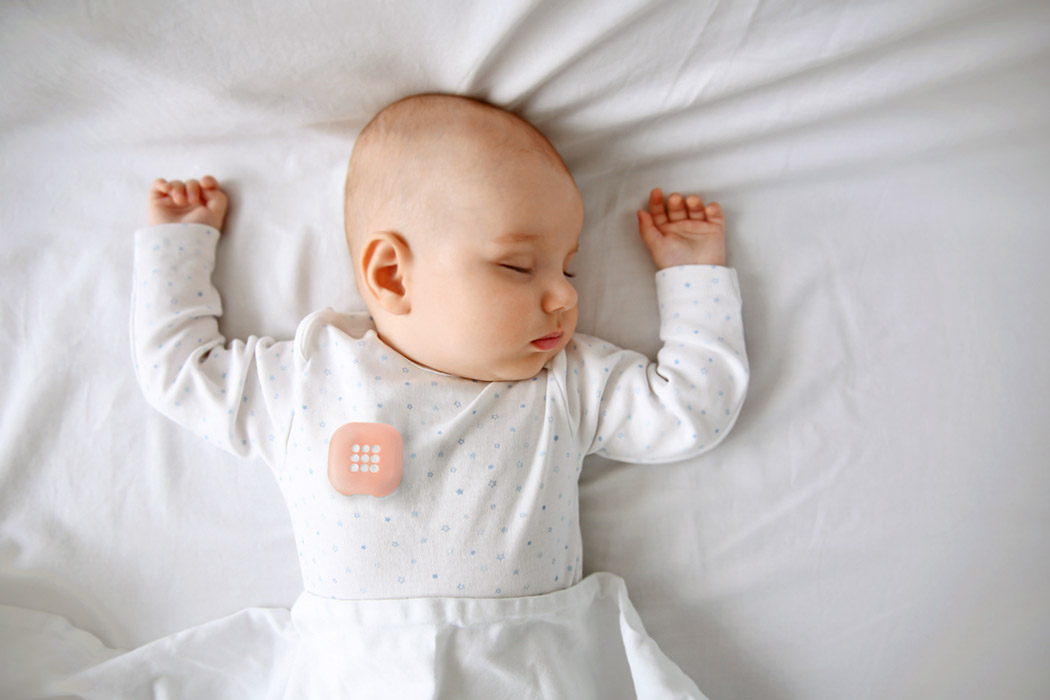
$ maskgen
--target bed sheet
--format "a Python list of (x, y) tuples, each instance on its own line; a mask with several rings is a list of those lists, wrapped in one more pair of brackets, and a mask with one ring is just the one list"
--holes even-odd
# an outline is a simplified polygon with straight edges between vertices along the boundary
[(711, 698), (1050, 697), (1050, 497), (1050, 281), (1050, 166), (1050, 4), (975, 0), (664, 2), (347, 2), (318, 0), (300, 4), (32, 0), (0, 5), (0, 232), (3, 252), (0, 273), (0, 696), (41, 695), (48, 680), (113, 654), (250, 607), (289, 608), (301, 590), (294, 542), (282, 500), (266, 468), (221, 454), (148, 409), (136, 386), (127, 345), (132, 231), (145, 220), (145, 191), (152, 178), (213, 174), (228, 184), (233, 202), (215, 278), (225, 301), (224, 333), (290, 337), (302, 316), (324, 306), (360, 311), (340, 230), (344, 167), (356, 133), (379, 107), (407, 93), (437, 91), (479, 96), (523, 113), (552, 139), (578, 180), (587, 212), (579, 260), (580, 330), (653, 355), (657, 347), (651, 263), (635, 231), (634, 214), (651, 186), (700, 193), (727, 208), (730, 264), (739, 271), (752, 378), (745, 411), (725, 443), (697, 460), (659, 467), (588, 461), (581, 492), (585, 572), (612, 571), (622, 576), (651, 637)]

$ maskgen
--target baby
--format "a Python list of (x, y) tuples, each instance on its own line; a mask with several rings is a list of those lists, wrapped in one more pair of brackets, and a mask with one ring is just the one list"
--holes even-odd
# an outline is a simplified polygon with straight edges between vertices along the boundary
[[(161, 411), (231, 453), (262, 458), (274, 472), (291, 514), (306, 593), (330, 599), (506, 598), (543, 596), (575, 587), (583, 581), (578, 486), (581, 463), (588, 453), (631, 462), (657, 463), (684, 459), (713, 448), (733, 426), (744, 399), (748, 378), (736, 274), (725, 265), (724, 216), (718, 204), (652, 190), (647, 211), (637, 211), (639, 231), (655, 262), (663, 345), (657, 361), (575, 332), (578, 312), (571, 271), (583, 223), (582, 200), (572, 177), (551, 143), (526, 121), (501, 109), (464, 97), (417, 94), (386, 107), (366, 126), (354, 145), (346, 182), (346, 234), (357, 284), (371, 317), (321, 310), (303, 319), (292, 342), (253, 337), (227, 344), (216, 328), (221, 299), (209, 279), (228, 201), (216, 179), (154, 182), (149, 196), (149, 228), (137, 232), (132, 332), (137, 376), (147, 398)], [(393, 479), (375, 491), (370, 484), (382, 475)]]

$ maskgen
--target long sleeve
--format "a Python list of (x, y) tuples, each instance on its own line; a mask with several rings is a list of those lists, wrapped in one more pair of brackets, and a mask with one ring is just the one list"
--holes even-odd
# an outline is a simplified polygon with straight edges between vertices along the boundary
[(135, 235), (135, 262), (130, 333), (137, 380), (148, 402), (162, 413), (220, 447), (241, 457), (258, 456), (274, 467), (282, 460), (292, 415), (294, 360), (293, 343), (254, 337), (227, 343), (217, 327), (222, 311), (220, 295), (211, 281), (219, 232), (204, 225), (171, 224), (140, 229)]
[(662, 346), (654, 363), (643, 355), (587, 336), (577, 335), (564, 356), (564, 398), (580, 431), (576, 439), (587, 454), (596, 453), (615, 460), (657, 463), (684, 459), (711, 449), (725, 437), (737, 419), (746, 394), (749, 376), (744, 344), (740, 294), (736, 273), (732, 268), (713, 266), (683, 266), (659, 271), (656, 276)]

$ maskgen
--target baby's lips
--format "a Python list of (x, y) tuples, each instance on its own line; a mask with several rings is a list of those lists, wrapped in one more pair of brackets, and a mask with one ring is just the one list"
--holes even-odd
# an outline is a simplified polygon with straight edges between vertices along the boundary
[(399, 487), (403, 474), (403, 439), (395, 427), (381, 423), (367, 423), (352, 422), (343, 425), (334, 432), (330, 440), (328, 466), (328, 478), (334, 489), (345, 496), (364, 495), (384, 498)]
[(550, 350), (557, 346), (561, 339), (563, 334), (563, 331), (557, 331), (532, 341), (533, 345), (543, 350)]

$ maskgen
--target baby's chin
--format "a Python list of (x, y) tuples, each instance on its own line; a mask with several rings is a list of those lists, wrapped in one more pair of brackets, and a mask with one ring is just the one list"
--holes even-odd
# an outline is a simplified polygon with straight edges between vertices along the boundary
[(545, 365), (544, 363), (534, 368), (472, 368), (459, 373), (451, 372), (447, 373), (469, 380), (483, 382), (514, 382), (530, 380), (539, 374)]
[(525, 352), (516, 357), (487, 358), (474, 356), (470, 357), (451, 357), (432, 352), (433, 348), (402, 348), (395, 346), (386, 338), (380, 335), (380, 339), (390, 347), (421, 368), (444, 375), (469, 380), (483, 382), (513, 382), (530, 380), (537, 376), (552, 359), (565, 348), (572, 336), (565, 338), (553, 350)]
[(482, 382), (514, 382), (531, 380), (539, 374), (556, 353), (548, 352), (526, 357), (514, 362), (494, 363), (490, 365), (480, 364), (465, 364), (439, 371), (465, 379)]
[(500, 382), (523, 381), (533, 378), (542, 370), (545, 363), (534, 363), (535, 366), (509, 367), (499, 366), (494, 367), (466, 362), (453, 363), (437, 361), (422, 357), (413, 357), (402, 352), (405, 357), (414, 364), (423, 369), (442, 375), (471, 381), (486, 382)]

